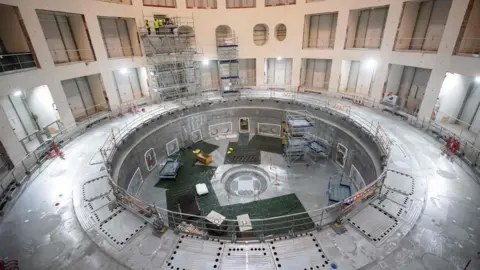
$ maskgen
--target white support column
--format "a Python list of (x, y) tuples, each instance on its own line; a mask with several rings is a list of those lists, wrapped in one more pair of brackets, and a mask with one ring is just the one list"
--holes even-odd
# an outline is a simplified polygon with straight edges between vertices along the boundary
[(390, 60), (390, 56), (394, 46), (397, 31), (396, 31), (399, 24), (403, 6), (403, 2), (400, 2), (389, 5), (388, 16), (385, 25), (380, 52), (380, 59), (376, 59), (377, 63), (378, 63), (375, 72), (375, 76), (370, 95), (374, 102), (378, 102), (382, 99), (382, 95), (385, 83), (387, 80), (388, 72), (388, 68)]
[(257, 86), (264, 85), (265, 83), (265, 72), (264, 74), (265, 66), (265, 59), (263, 58), (256, 58), (256, 84)]
[(141, 67), (139, 68), (138, 69), (138, 73), (140, 84), (141, 89), (142, 93), (145, 98), (149, 98), (150, 97), (150, 93), (148, 85), (148, 75), (147, 73), (148, 71), (146, 67)]
[[(293, 58), (292, 61), (292, 76), (291, 85), (294, 86), (298, 86), (300, 83), (300, 78), (301, 62), (301, 58)], [(296, 87), (295, 90), (296, 92)]]
[(447, 69), (450, 64), (451, 57), (456, 44), (457, 36), (463, 22), (464, 16), (468, 6), (469, 0), (456, 0), (458, 1), (453, 1), (445, 28), (437, 55), (436, 62), (429, 79), (418, 115), (419, 118), (423, 118), (430, 119), (444, 79), (446, 75)]
[(26, 154), (25, 150), (19, 141), (12, 127), (2, 106), (0, 106), (0, 140), (6, 150), (8, 155), (14, 164), (20, 161)]
[[(328, 91), (333, 92), (338, 92), (340, 91), (339, 87), (340, 81), (342, 74), (341, 75), (342, 67), (342, 60), (338, 59), (333, 59), (332, 61), (330, 77), (328, 88)], [(348, 73), (347, 76), (348, 78)]]

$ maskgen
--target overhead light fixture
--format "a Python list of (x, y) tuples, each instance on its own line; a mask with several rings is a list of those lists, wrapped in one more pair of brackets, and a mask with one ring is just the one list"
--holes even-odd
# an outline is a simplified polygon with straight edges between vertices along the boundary
[(22, 91), (18, 90), (14, 92), (14, 96), (21, 96), (22, 95)]
[(377, 65), (377, 61), (374, 59), (370, 59), (368, 60), (367, 60), (366, 64), (367, 68), (372, 69), (376, 67)]
[(480, 83), (480, 76), (476, 76), (475, 78), (475, 82)]
[(149, 72), (151, 73), (149, 74), (153, 76), (155, 74), (153, 72)]
[(128, 69), (126, 68), (122, 68), (124, 69), (120, 69), (120, 73), (124, 75), (128, 73)]
[(279, 55), (276, 59), (280, 61), (281, 59), (282, 61), (282, 57), (280, 56)]
[(202, 62), (204, 66), (208, 66), (209, 64), (209, 60), (208, 59), (204, 59)]

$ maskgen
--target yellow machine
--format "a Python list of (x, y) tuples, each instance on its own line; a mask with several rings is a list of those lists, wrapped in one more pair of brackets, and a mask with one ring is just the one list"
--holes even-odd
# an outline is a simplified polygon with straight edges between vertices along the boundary
[(212, 159), (211, 155), (209, 155), (201, 151), (202, 150), (196, 149), (198, 150), (194, 150), (193, 152), (195, 156), (196, 160), (206, 165), (212, 162)]

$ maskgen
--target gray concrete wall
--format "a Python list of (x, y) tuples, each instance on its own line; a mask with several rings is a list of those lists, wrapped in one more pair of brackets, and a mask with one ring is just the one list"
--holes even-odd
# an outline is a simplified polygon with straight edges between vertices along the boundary
[[(167, 155), (166, 144), (177, 137), (180, 148), (188, 145), (192, 131), (200, 129), (205, 140), (210, 137), (208, 127), (213, 124), (228, 122), (232, 122), (232, 134), (238, 133), (238, 122), (240, 117), (250, 117), (250, 133), (257, 134), (257, 122), (265, 123), (280, 124), (285, 117), (285, 110), (305, 110), (302, 105), (284, 102), (253, 100), (240, 100), (213, 104), (207, 103), (191, 108), (170, 113), (157, 118), (152, 122), (136, 130), (121, 144), (112, 161), (112, 170), (114, 179), (117, 179), (119, 185), (126, 188), (136, 169), (140, 167), (142, 175), (146, 178), (149, 174), (144, 159), (145, 152), (151, 148), (155, 149), (157, 160), (162, 160)], [(318, 117), (316, 125), (317, 134), (332, 142), (335, 150), (337, 143), (343, 143), (349, 150), (344, 169), (348, 175), (352, 164), (358, 169), (367, 184), (376, 179), (381, 170), (381, 154), (376, 144), (370, 140), (367, 134), (353, 124), (345, 121), (343, 117), (321, 110), (309, 109), (314, 116)], [(332, 151), (332, 159), (334, 156), (336, 151)]]

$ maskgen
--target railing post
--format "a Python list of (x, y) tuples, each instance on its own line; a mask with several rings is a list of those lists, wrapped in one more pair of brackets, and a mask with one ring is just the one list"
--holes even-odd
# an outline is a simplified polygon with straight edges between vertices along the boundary
[(320, 228), (322, 228), (323, 220), (324, 213), (325, 209), (322, 208), (322, 210), (320, 222)]

